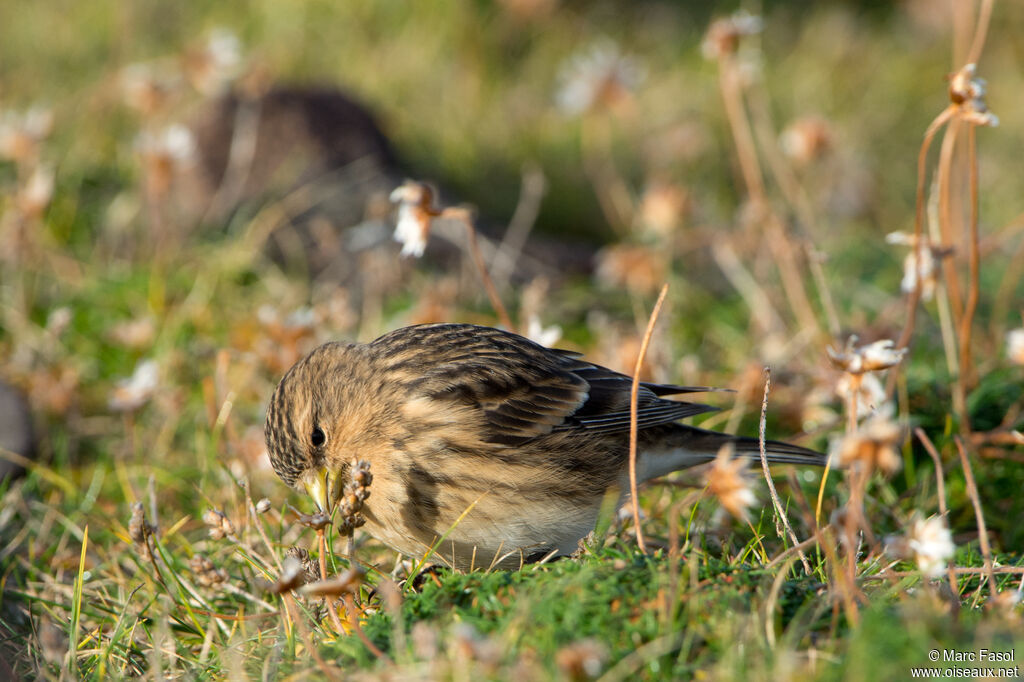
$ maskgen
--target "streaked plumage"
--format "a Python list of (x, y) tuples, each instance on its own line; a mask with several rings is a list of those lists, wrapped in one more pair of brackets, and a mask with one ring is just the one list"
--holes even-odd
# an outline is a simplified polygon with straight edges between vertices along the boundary
[[(417, 557), (447, 533), (436, 556), (460, 568), (519, 565), (554, 552), (569, 554), (594, 525), (608, 490), (628, 491), (628, 456), (630, 377), (583, 360), (578, 353), (544, 348), (518, 335), (491, 328), (458, 324), (403, 327), (366, 344), (326, 343), (299, 362), (283, 377), (269, 405), (266, 423), (267, 446), (274, 469), (288, 485), (307, 489), (321, 506), (330, 506), (340, 491), (352, 459), (369, 460), (374, 480), (364, 511), (367, 532), (399, 551)], [(713, 390), (708, 388), (642, 383), (638, 403), (638, 479), (642, 481), (712, 460), (723, 444), (733, 443), (739, 455), (757, 456), (757, 440), (730, 436), (675, 423), (681, 419), (717, 409), (706, 405), (666, 399), (662, 396)], [(772, 463), (824, 464), (824, 455), (801, 447), (769, 440), (766, 449)]]

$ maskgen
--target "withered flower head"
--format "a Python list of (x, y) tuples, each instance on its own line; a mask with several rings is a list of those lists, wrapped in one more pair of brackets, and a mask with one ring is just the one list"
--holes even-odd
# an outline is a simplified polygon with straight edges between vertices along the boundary
[(338, 504), (340, 520), (338, 528), (341, 535), (349, 535), (357, 528), (365, 524), (365, 519), (362, 514), (363, 505), (370, 495), (370, 487), (373, 479), (369, 462), (362, 460), (352, 460), (350, 470), (350, 479), (346, 484), (341, 498)]
[(148, 63), (135, 63), (124, 67), (118, 76), (124, 103), (146, 117), (153, 116), (167, 107), (174, 92), (177, 88), (181, 77), (158, 64)]
[(644, 77), (644, 70), (634, 59), (621, 53), (617, 45), (609, 40), (605, 40), (580, 53), (573, 55), (562, 68), (560, 74), (561, 85), (557, 97), (558, 106), (567, 113), (576, 115), (599, 109), (610, 110), (620, 106), (627, 101)]
[(954, 553), (955, 549), (950, 531), (943, 516), (934, 516), (924, 519), (918, 512), (914, 512), (905, 535), (886, 537), (886, 552), (899, 559), (913, 559), (923, 574), (931, 579), (942, 575)]
[(749, 508), (756, 503), (756, 497), (750, 486), (750, 480), (746, 473), (747, 462), (743, 459), (733, 457), (733, 448), (727, 445), (721, 448), (706, 475), (707, 489), (717, 497), (722, 506), (735, 518), (746, 522), (749, 518)]
[(203, 516), (203, 522), (207, 525), (210, 538), (217, 540), (229, 536), (234, 535), (236, 531), (234, 525), (230, 520), (222, 511), (215, 509), (208, 509)]
[(838, 466), (870, 472), (878, 470), (887, 475), (894, 473), (902, 467), (902, 460), (897, 449), (902, 439), (902, 429), (894, 422), (885, 417), (877, 416), (869, 419), (856, 431), (843, 437), (837, 446)]
[(419, 257), (423, 255), (429, 235), (432, 219), (441, 214), (433, 205), (433, 191), (429, 186), (423, 183), (407, 180), (404, 184), (395, 189), (390, 196), (391, 203), (398, 203), (398, 216), (394, 235), (394, 239), (402, 244), (401, 255)]
[(241, 72), (243, 63), (241, 43), (234, 33), (226, 29), (220, 28), (212, 30), (203, 44), (187, 51), (183, 58), (183, 71), (190, 82), (202, 95), (213, 96), (224, 91)]
[(895, 349), (893, 341), (886, 339), (862, 346), (857, 346), (858, 337), (851, 334), (843, 351), (839, 351), (828, 345), (826, 350), (831, 361), (834, 366), (851, 374), (861, 374), (865, 372), (888, 369), (900, 363), (907, 352), (907, 348)]
[(707, 60), (716, 60), (728, 55), (733, 55), (737, 51), (741, 37), (757, 34), (763, 30), (763, 20), (758, 16), (752, 14), (745, 10), (739, 10), (728, 17), (717, 19), (710, 26), (701, 45), (702, 53)]
[(804, 116), (794, 121), (787, 126), (780, 135), (780, 147), (785, 154), (799, 164), (804, 165), (822, 157), (832, 145), (832, 134), (830, 126), (826, 120), (818, 116)]
[(40, 143), (52, 132), (53, 116), (51, 110), (40, 107), (33, 107), (24, 112), (6, 111), (0, 116), (0, 159), (6, 159), (22, 165), (33, 163), (38, 158)]
[(976, 76), (976, 64), (969, 63), (950, 76), (949, 96), (952, 103), (958, 107), (963, 118), (975, 125), (995, 127), (1000, 123), (998, 117), (989, 111), (985, 100), (986, 90), (986, 81)]
[(155, 393), (159, 385), (159, 367), (155, 360), (144, 360), (137, 365), (131, 377), (118, 381), (108, 401), (109, 407), (114, 411), (130, 412), (136, 410), (146, 403)]
[(189, 568), (195, 576), (198, 583), (204, 587), (213, 587), (226, 581), (228, 576), (225, 570), (216, 568), (212, 561), (200, 554), (195, 554), (189, 561)]

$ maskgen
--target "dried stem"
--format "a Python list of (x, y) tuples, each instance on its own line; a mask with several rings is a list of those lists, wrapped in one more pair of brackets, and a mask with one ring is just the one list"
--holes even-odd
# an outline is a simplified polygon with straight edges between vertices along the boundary
[[(775, 510), (777, 519), (781, 521), (794, 546), (801, 545), (780, 502), (768, 465), (765, 442), (767, 405), (771, 382), (771, 373), (769, 367), (765, 367), (765, 384), (759, 426), (759, 447), (763, 472)], [(797, 550), (806, 574), (811, 575), (810, 565), (802, 550)], [(776, 529), (779, 535), (784, 537), (777, 524)]]
[[(953, 231), (951, 178), (953, 169), (953, 158), (959, 131), (962, 123), (954, 117), (950, 122), (945, 131), (940, 149), (937, 172), (939, 209), (938, 214), (942, 249), (955, 248), (956, 244), (952, 232)], [(951, 258), (944, 258), (942, 263), (944, 279), (947, 287), (954, 320), (958, 326), (963, 313), (963, 302), (955, 261)]]
[(978, 302), (980, 289), (980, 267), (978, 221), (978, 171), (975, 138), (975, 126), (971, 124), (968, 127), (968, 152), (970, 167), (970, 201), (969, 280), (968, 294), (959, 332), (960, 341), (959, 348), (959, 374), (955, 392), (958, 397), (961, 432), (968, 435), (971, 430), (969, 418), (966, 408), (966, 396), (967, 384), (970, 379), (972, 371), (970, 352), (972, 325)]
[(969, 459), (966, 450), (960, 437), (954, 436), (955, 441), (963, 468), (967, 492), (975, 511), (979, 534), (979, 542), (984, 560), (984, 567), (989, 580), (991, 594), (992, 598), (997, 598), (998, 592), (993, 570), (993, 564), (991, 548), (978, 492)]
[(966, 63), (977, 63), (986, 40), (987, 36), (987, 32), (990, 21), (994, 0), (982, 0), (978, 21)]
[(749, 195), (756, 206), (761, 207), (766, 203), (766, 193), (751, 128), (744, 109), (740, 81), (741, 77), (734, 57), (729, 53), (720, 58), (719, 83), (727, 116), (736, 147), (742, 175)]
[[(923, 261), (921, 257), (921, 249), (925, 248), (923, 234), (923, 229), (925, 202), (925, 183), (927, 154), (936, 133), (952, 116), (956, 110), (952, 105), (942, 111), (932, 122), (926, 130), (918, 158), (918, 175), (916, 199), (914, 242), (914, 247), (917, 251), (918, 269)], [(915, 286), (908, 298), (907, 311), (907, 317), (904, 328), (895, 346), (899, 348), (906, 348), (914, 332), (916, 309), (921, 296), (921, 287), (922, 279), (919, 272)], [(889, 377), (886, 394), (891, 393), (894, 385), (897, 372), (893, 372)]]
[[(285, 605), (285, 610), (298, 629), (310, 654), (314, 659), (321, 672), (330, 680), (340, 680), (334, 669), (329, 666), (320, 655), (309, 630), (302, 619), (302, 613), (290, 592), (285, 592), (280, 595)], [(295, 608), (295, 613), (291, 612), (293, 607)]]
[(358, 611), (352, 594), (347, 594), (343, 597), (349, 622), (353, 630), (371, 653), (381, 661), (391, 665), (391, 659), (371, 641), (362, 629), (359, 623)]
[(446, 208), (440, 213), (440, 217), (457, 219), (463, 222), (467, 230), (468, 244), (472, 257), (477, 268), (491, 304), (497, 315), (501, 324), (509, 331), (515, 331), (515, 327), (502, 301), (488, 270), (478, 243), (476, 228), (467, 210), (459, 207)]
[[(327, 551), (325, 527), (321, 527), (316, 530), (318, 541), (318, 548), (319, 552), (318, 559), (321, 580), (326, 582), (327, 578), (326, 555)], [(326, 598), (325, 601), (332, 624), (336, 631), (340, 634), (344, 633), (344, 629), (337, 612), (330, 598)]]
[(630, 492), (632, 509), (638, 544), (641, 552), (647, 554), (641, 527), (638, 498), (636, 465), (638, 437), (638, 396), (641, 370), (659, 313), (668, 291), (667, 281), (663, 286), (653, 309), (643, 338), (634, 369), (630, 400), (630, 424), (629, 457)]

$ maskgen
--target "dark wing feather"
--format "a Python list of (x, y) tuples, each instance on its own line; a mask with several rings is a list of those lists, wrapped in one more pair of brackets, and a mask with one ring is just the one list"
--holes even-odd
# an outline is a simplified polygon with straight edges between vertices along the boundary
[[(625, 432), (629, 431), (631, 377), (584, 361), (577, 352), (548, 349), (518, 335), (491, 328), (468, 325), (446, 324), (416, 326), (397, 330), (370, 343), (388, 362), (388, 369), (416, 371), (419, 375), (408, 384), (412, 390), (438, 401), (452, 401), (479, 406), (492, 430), (485, 438), (490, 442), (514, 446), (557, 430), (580, 430), (597, 434)], [(643, 429), (718, 409), (707, 405), (664, 399), (658, 396), (715, 390), (707, 388), (643, 383), (638, 392), (638, 428)]]

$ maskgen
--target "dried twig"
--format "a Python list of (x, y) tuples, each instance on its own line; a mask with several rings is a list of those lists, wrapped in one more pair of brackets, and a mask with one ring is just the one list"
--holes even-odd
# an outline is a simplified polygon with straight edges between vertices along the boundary
[[(779, 499), (768, 465), (765, 442), (767, 405), (771, 382), (770, 367), (765, 367), (765, 384), (759, 426), (759, 447), (763, 472), (776, 513), (776, 519), (781, 521), (794, 546), (798, 546), (801, 544), (792, 528)], [(811, 571), (809, 563), (801, 548), (798, 552), (806, 574), (810, 575)], [(776, 529), (779, 535), (784, 537), (777, 524)]]
[(642, 553), (646, 553), (646, 549), (641, 528), (637, 488), (636, 460), (637, 456), (638, 426), (638, 396), (640, 381), (640, 374), (656, 321), (668, 290), (667, 281), (663, 286), (652, 312), (643, 338), (634, 369), (630, 400), (630, 421), (629, 466), (631, 503), (638, 545)]
[(449, 218), (461, 221), (466, 226), (468, 246), (473, 259), (491, 304), (495, 311), (501, 324), (510, 331), (515, 331), (515, 327), (502, 301), (495, 285), (489, 273), (478, 242), (476, 229), (469, 211), (461, 207), (450, 207), (441, 211), (438, 217)]

